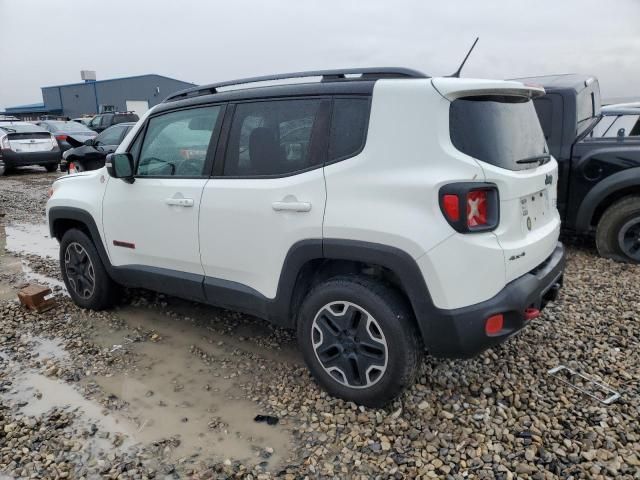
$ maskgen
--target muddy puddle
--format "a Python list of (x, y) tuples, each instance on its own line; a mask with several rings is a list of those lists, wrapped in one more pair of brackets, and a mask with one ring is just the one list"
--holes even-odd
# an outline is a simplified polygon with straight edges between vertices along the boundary
[(6, 248), (9, 252), (25, 254), (32, 254), (42, 257), (54, 259), (58, 257), (58, 242), (50, 237), (48, 226), (44, 224), (15, 223), (15, 224), (5, 226), (6, 236)]
[[(191, 324), (150, 311), (127, 308), (118, 312), (118, 316), (125, 320), (127, 327), (120, 330), (97, 328), (91, 334), (95, 342), (113, 350), (126, 350), (136, 354), (136, 367), (111, 376), (91, 376), (85, 382), (95, 382), (108, 395), (114, 395), (128, 403), (128, 407), (117, 413), (135, 425), (134, 439), (144, 443), (158, 442), (169, 437), (176, 437), (181, 441), (172, 454), (176, 457), (195, 455), (205, 458), (240, 460), (249, 463), (267, 462), (269, 466), (277, 465), (286, 459), (290, 445), (290, 436), (282, 425), (271, 426), (253, 421), (254, 417), (262, 413), (254, 403), (242, 397), (241, 383), (252, 380), (233, 366), (244, 360), (233, 353), (238, 345), (220, 340), (214, 341), (206, 331)], [(134, 342), (137, 332), (152, 330), (155, 341)], [(203, 361), (194, 351), (206, 352), (208, 362)]]

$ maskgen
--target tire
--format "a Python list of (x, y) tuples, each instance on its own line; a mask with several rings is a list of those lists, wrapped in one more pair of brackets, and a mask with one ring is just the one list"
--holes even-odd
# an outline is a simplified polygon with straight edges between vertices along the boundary
[(117, 294), (118, 286), (109, 276), (91, 239), (83, 232), (77, 229), (70, 229), (64, 234), (60, 243), (60, 268), (65, 285), (74, 303), (82, 308), (96, 310), (103, 310), (114, 305)]
[(8, 170), (8, 168), (4, 162), (0, 160), (0, 176), (2, 176), (6, 174)]
[(596, 244), (599, 254), (603, 257), (631, 263), (640, 263), (640, 196), (628, 196), (609, 206), (602, 216), (598, 224), (596, 232)]
[(50, 172), (55, 172), (58, 168), (58, 164), (46, 164), (45, 167), (47, 172), (52, 173)]
[(298, 341), (308, 368), (320, 386), (333, 396), (371, 407), (383, 407), (415, 381), (423, 350), (412, 312), (407, 303), (395, 290), (366, 277), (344, 276), (331, 279), (315, 287), (305, 298), (298, 314), (297, 331)]

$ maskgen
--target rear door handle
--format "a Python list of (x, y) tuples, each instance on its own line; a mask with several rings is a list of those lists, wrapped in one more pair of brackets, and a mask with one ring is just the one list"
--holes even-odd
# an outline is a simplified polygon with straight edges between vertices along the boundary
[(278, 211), (310, 212), (312, 206), (310, 202), (286, 201), (279, 201), (271, 203), (273, 210)]
[(186, 207), (193, 207), (194, 205), (194, 200), (190, 198), (168, 198), (164, 200), (167, 205)]

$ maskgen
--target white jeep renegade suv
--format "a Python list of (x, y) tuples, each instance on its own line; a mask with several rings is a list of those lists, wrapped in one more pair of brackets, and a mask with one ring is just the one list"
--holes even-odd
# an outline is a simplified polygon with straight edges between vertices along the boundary
[[(142, 287), (255, 315), (297, 331), (299, 344), (313, 376), (330, 394), (369, 406), (383, 406), (412, 382), (424, 350), (438, 356), (467, 357), (503, 341), (527, 324), (557, 293), (563, 280), (564, 250), (558, 242), (560, 219), (556, 207), (557, 163), (550, 155), (531, 99), (545, 91), (518, 82), (428, 77), (411, 69), (374, 68), (355, 70), (308, 72), (234, 81), (189, 89), (169, 97), (142, 117), (102, 169), (63, 177), (54, 183), (47, 210), (51, 234), (59, 240), (62, 276), (75, 304), (99, 310), (114, 305), (118, 286)], [(307, 83), (286, 83), (286, 78), (321, 78)]]

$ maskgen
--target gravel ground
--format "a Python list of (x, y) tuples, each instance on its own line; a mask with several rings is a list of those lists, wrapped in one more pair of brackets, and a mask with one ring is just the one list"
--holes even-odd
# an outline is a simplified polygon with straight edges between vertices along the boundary
[[(276, 329), (256, 319), (142, 291), (129, 291), (118, 310), (98, 313), (80, 311), (59, 290), (56, 309), (40, 315), (26, 312), (10, 298), (0, 301), (0, 475), (29, 478), (363, 478), (631, 478), (640, 479), (640, 268), (597, 258), (589, 242), (570, 245), (565, 284), (559, 299), (526, 329), (506, 343), (466, 362), (426, 358), (417, 384), (386, 409), (368, 409), (328, 397), (313, 382), (300, 360), (291, 332)], [(207, 428), (219, 435), (202, 450), (173, 426), (155, 441), (140, 440), (138, 429), (122, 435), (114, 419), (136, 419), (145, 413), (145, 397), (159, 397), (165, 382), (173, 398), (193, 403), (185, 411), (194, 416), (203, 398), (219, 389), (227, 406), (207, 414)], [(24, 173), (0, 179), (0, 222), (42, 222), (46, 189), (55, 175)], [(546, 373), (561, 364), (593, 377), (622, 393), (621, 400), (608, 406), (586, 396)], [(57, 262), (35, 255), (13, 254), (1, 257), (0, 284), (18, 287), (25, 277), (21, 267), (58, 279)], [(257, 412), (278, 416), (279, 425), (263, 429), (245, 442), (253, 456), (220, 456), (230, 441), (249, 430), (240, 417)], [(155, 386), (139, 399), (125, 389), (109, 392), (109, 382), (125, 378), (145, 379), (146, 372), (156, 372)], [(164, 378), (155, 366), (161, 356), (185, 363), (184, 380)], [(53, 402), (49, 410), (35, 408), (40, 402), (64, 394), (68, 405)], [(114, 350), (110, 336), (125, 334), (131, 343)], [(239, 412), (224, 410), (233, 404), (243, 405)], [(170, 413), (159, 421), (172, 425)], [(197, 424), (186, 417), (180, 419), (186, 425)]]

